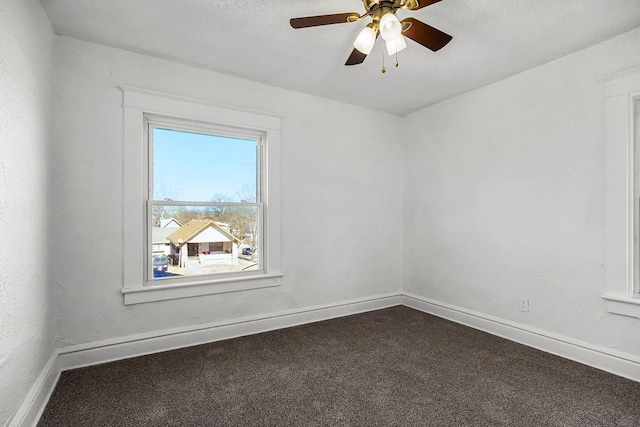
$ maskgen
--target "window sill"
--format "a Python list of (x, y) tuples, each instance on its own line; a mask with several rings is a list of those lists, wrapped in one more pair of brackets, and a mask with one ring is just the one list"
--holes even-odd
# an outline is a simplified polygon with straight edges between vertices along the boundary
[(634, 298), (625, 296), (610, 294), (605, 294), (601, 296), (606, 302), (606, 310), (611, 313), (632, 317), (640, 318), (640, 298)]
[(248, 290), (280, 286), (282, 273), (274, 273), (234, 278), (220, 279), (203, 282), (185, 283), (170, 285), (154, 285), (137, 288), (122, 289), (124, 296), (124, 304), (129, 305), (150, 302), (177, 299), (205, 295), (225, 293)]

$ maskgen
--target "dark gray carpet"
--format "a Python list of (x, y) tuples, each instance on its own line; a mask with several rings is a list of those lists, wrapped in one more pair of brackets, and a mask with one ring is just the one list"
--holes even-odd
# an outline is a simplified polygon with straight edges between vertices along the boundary
[(405, 307), (387, 309), (261, 334), (63, 372), (38, 426), (501, 426), (640, 426), (640, 384)]

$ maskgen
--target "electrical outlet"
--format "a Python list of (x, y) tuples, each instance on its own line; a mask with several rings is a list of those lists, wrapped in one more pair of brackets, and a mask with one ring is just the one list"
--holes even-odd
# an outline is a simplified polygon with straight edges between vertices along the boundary
[(523, 312), (529, 312), (529, 299), (527, 298), (521, 298), (519, 301), (519, 310)]

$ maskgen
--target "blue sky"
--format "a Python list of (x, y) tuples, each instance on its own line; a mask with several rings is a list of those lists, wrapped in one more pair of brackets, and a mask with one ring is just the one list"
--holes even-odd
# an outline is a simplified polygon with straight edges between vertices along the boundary
[(218, 193), (231, 197), (230, 201), (255, 201), (257, 150), (256, 140), (239, 139), (153, 128), (153, 163), (154, 199), (161, 200), (168, 198), (176, 200), (201, 201), (211, 201)]

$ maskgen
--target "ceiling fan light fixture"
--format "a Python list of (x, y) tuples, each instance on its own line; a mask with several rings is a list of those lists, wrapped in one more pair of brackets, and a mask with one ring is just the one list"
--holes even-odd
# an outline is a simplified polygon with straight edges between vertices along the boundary
[(391, 12), (387, 12), (389, 13), (384, 14), (380, 20), (380, 33), (383, 39), (386, 41), (392, 40), (401, 35), (402, 25), (396, 15)]
[[(434, 52), (438, 51), (452, 40), (451, 36), (412, 17), (403, 18), (401, 23), (396, 14), (398, 10), (416, 11), (423, 8), (440, 2), (442, 0), (362, 0), (366, 13), (351, 12), (302, 17), (289, 19), (291, 27), (295, 29), (351, 23), (367, 18), (371, 20), (366, 28), (362, 28), (354, 41), (352, 50), (344, 64), (346, 66), (362, 64), (372, 51), (378, 36), (383, 36), (388, 54), (393, 55), (406, 48), (406, 37)], [(395, 65), (398, 66), (397, 55)]]
[(357, 37), (354, 43), (354, 47), (363, 54), (368, 55), (371, 51), (374, 45), (376, 38), (376, 32), (370, 24), (361, 31)]
[(407, 47), (406, 41), (402, 35), (400, 35), (394, 39), (385, 42), (387, 51), (389, 56), (391, 56), (401, 51)]

